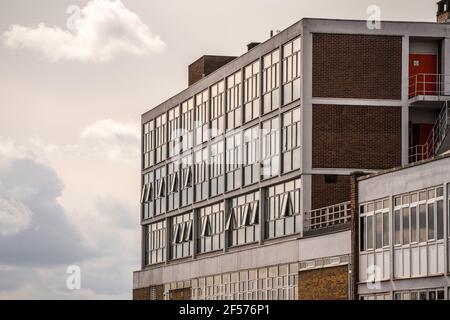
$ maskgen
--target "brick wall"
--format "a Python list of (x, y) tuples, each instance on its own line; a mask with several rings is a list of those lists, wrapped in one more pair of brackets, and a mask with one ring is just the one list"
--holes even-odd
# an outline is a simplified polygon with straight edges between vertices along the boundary
[(313, 97), (341, 98), (388, 99), (401, 99), (402, 43), (402, 38), (398, 36), (362, 35), (323, 34), (313, 34)]
[(152, 286), (143, 288), (133, 289), (133, 300), (163, 300), (164, 298), (164, 286), (162, 285), (155, 285), (157, 286)]
[(231, 56), (214, 56), (206, 55), (193, 62), (188, 68), (188, 84), (189, 86), (200, 80), (208, 75), (236, 58), (237, 57)]
[(385, 169), (401, 165), (401, 107), (351, 106), (323, 105), (313, 105), (312, 163), (314, 168), (339, 168), (372, 169)]
[(170, 290), (169, 294), (170, 296), (170, 300), (190, 300), (191, 290), (191, 288), (180, 288), (182, 289), (178, 289)]
[(350, 176), (336, 176), (336, 181), (331, 183), (326, 181), (326, 175), (312, 175), (311, 202), (311, 209), (316, 209), (336, 204), (345, 202), (350, 201)]
[(344, 300), (348, 299), (348, 269), (347, 264), (343, 266), (332, 267), (310, 270), (299, 272), (298, 286), (299, 300)]

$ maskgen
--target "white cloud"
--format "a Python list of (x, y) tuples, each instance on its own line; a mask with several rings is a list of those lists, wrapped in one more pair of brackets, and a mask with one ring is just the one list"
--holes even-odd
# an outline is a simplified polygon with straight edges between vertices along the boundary
[(7, 236), (15, 234), (27, 229), (30, 226), (32, 214), (33, 214), (26, 206), (19, 202), (15, 201), (11, 199), (0, 198), (0, 236)]
[(154, 52), (162, 52), (165, 48), (165, 44), (158, 35), (153, 35), (147, 25), (143, 23), (139, 16), (125, 7), (121, 0), (91, 0), (80, 12), (80, 16), (72, 22), (73, 16), (68, 18), (72, 25), (70, 30), (64, 30), (57, 26), (49, 27), (42, 23), (35, 28), (31, 28), (18, 25), (12, 25), (9, 30), (3, 34), (5, 46), (12, 49), (27, 48), (39, 51), (48, 59), (54, 62), (65, 60), (75, 60), (85, 62), (108, 62), (117, 56), (127, 54), (139, 56)]
[(81, 133), (81, 140), (80, 145), (82, 149), (89, 150), (89, 152), (95, 152), (100, 155), (105, 156), (110, 160), (118, 162), (136, 162), (139, 157), (140, 150), (139, 145), (140, 141), (139, 126), (137, 123), (122, 123), (114, 121), (110, 119), (99, 120), (83, 129)]

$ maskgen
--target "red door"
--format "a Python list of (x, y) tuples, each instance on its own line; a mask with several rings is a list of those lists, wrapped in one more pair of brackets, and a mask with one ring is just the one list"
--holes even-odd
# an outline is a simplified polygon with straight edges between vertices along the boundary
[(437, 95), (437, 82), (438, 80), (436, 75), (437, 71), (437, 56), (432, 54), (409, 54), (409, 74), (410, 78), (409, 83), (409, 96), (412, 97), (419, 95)]

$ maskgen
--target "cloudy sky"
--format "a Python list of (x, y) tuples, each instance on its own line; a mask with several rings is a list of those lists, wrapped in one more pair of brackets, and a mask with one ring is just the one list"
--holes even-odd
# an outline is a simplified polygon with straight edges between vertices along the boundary
[[(142, 113), (185, 88), (187, 84), (187, 65), (203, 54), (239, 55), (245, 52), (245, 45), (250, 42), (266, 40), (270, 30), (282, 30), (303, 17), (366, 19), (366, 7), (372, 4), (380, 6), (383, 20), (435, 21), (435, 0), (323, 0), (317, 3), (306, 0), (232, 0), (223, 1), (203, 0), (57, 0), (0, 0), (0, 299), (18, 298), (23, 299), (78, 299), (127, 299), (131, 297), (132, 271), (138, 269), (140, 264), (139, 199), (139, 121)], [(66, 285), (68, 265), (78, 265), (81, 270), (81, 290), (69, 290)]]

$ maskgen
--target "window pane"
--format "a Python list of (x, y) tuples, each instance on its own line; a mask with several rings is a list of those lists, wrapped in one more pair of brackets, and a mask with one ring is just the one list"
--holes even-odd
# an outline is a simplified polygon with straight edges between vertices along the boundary
[(434, 204), (428, 204), (428, 240), (434, 239), (435, 238), (434, 229)]
[(394, 212), (395, 226), (395, 244), (400, 244), (401, 240), (400, 231), (400, 212), (401, 211), (397, 210)]
[(382, 214), (377, 214), (376, 217), (376, 247), (377, 249), (382, 247), (382, 225), (383, 227), (382, 220)]
[(444, 219), (443, 208), (443, 202), (444, 201), (441, 200), (437, 201), (437, 223), (436, 228), (437, 226), (437, 239), (443, 239), (443, 235), (444, 231), (443, 229), (444, 225), (443, 217)]
[(410, 241), (409, 236), (409, 208), (404, 208), (402, 209), (403, 221), (403, 244), (409, 244)]
[(373, 216), (368, 216), (367, 219), (367, 249), (373, 249)]
[(389, 214), (390, 213), (386, 212), (384, 213), (383, 214), (383, 246), (385, 246), (389, 245)]
[(425, 204), (421, 204), (419, 207), (419, 234), (420, 242), (425, 242), (426, 240), (426, 206)]
[(365, 229), (365, 217), (361, 217), (360, 220), (360, 251), (364, 251), (366, 250), (365, 243), (365, 238), (366, 234)]
[(412, 207), (411, 209), (410, 207), (411, 225), (411, 242), (416, 242), (418, 241), (417, 236), (417, 209), (416, 207)]

